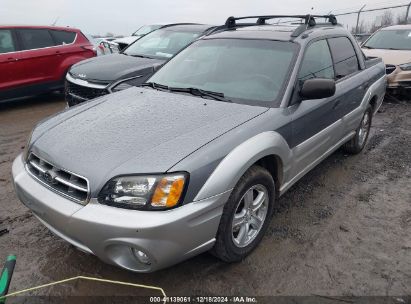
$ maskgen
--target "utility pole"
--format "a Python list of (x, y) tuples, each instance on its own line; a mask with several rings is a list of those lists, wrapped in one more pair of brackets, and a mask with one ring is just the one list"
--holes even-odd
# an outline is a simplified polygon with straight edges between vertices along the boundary
[(364, 6), (362, 6), (360, 10), (358, 12), (357, 16), (356, 31), (355, 33), (358, 34), (359, 27), (360, 15), (363, 10), (366, 6), (365, 4)]

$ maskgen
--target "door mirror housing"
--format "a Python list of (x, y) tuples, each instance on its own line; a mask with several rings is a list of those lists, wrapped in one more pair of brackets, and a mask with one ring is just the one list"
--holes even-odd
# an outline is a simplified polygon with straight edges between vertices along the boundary
[(300, 95), (303, 100), (322, 99), (334, 96), (336, 89), (336, 85), (335, 80), (318, 78), (311, 79), (305, 80), (300, 91)]

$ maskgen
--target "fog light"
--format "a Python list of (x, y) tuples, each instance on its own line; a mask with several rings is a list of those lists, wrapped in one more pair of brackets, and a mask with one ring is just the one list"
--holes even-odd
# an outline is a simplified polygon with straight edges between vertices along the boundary
[(137, 260), (143, 264), (147, 265), (151, 265), (150, 259), (147, 254), (144, 253), (144, 252), (133, 248), (132, 251), (134, 255), (137, 259)]

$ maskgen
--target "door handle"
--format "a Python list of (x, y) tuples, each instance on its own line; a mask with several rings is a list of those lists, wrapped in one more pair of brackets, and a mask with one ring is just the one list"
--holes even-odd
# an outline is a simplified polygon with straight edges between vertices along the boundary
[(14, 58), (11, 57), (6, 59), (9, 61), (18, 61), (18, 58)]

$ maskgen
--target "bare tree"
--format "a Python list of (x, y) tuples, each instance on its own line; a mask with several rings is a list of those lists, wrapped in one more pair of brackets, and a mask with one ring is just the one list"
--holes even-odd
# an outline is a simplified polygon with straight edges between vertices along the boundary
[(407, 24), (407, 16), (406, 11), (405, 13), (397, 15), (396, 22), (396, 24)]
[(386, 10), (383, 14), (381, 20), (381, 27), (384, 27), (389, 26), (394, 24), (394, 18), (393, 14), (391, 10)]
[(361, 34), (368, 33), (368, 27), (369, 27), (367, 23), (363, 20), (361, 20), (358, 25), (358, 33), (355, 31), (357, 31), (357, 27), (355, 26), (351, 28), (351, 33), (356, 34)]
[(375, 18), (375, 19), (371, 26), (370, 31), (372, 33), (379, 29), (383, 27), (389, 26), (394, 24), (394, 18), (393, 14), (391, 10), (385, 10), (383, 14)]

